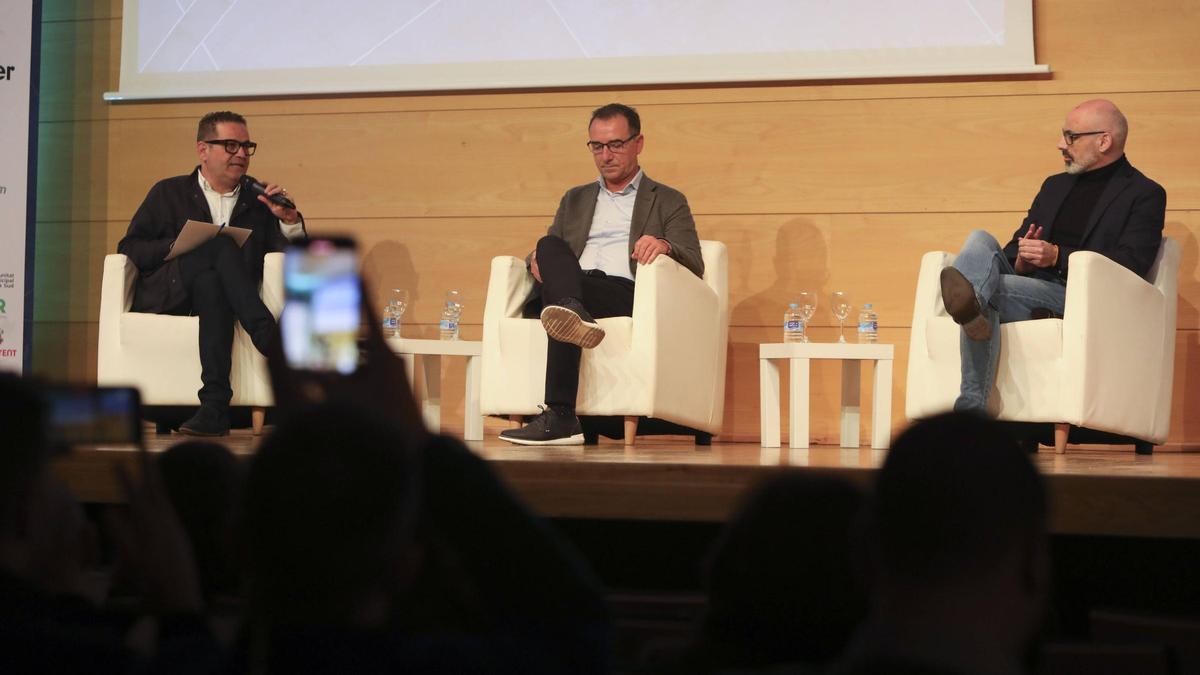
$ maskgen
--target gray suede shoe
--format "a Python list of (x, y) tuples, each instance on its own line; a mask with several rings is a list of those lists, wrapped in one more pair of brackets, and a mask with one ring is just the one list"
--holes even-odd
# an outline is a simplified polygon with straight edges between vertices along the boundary
[(993, 333), (991, 323), (980, 305), (973, 286), (957, 269), (951, 266), (941, 269), (940, 282), (943, 303), (947, 312), (962, 328), (967, 337), (974, 341), (987, 341)]

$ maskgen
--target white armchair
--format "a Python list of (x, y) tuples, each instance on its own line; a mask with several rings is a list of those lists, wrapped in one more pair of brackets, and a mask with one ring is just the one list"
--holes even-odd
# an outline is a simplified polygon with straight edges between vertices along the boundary
[[(194, 316), (177, 316), (130, 312), (138, 270), (124, 254), (110, 254), (105, 257), (100, 303), (97, 382), (101, 385), (138, 387), (143, 403), (149, 405), (197, 405), (197, 392), (201, 385), (198, 339), (199, 319)], [(273, 394), (264, 359), (254, 346), (249, 336), (239, 324), (235, 329), (230, 380), (233, 393), (231, 404), (253, 407), (252, 422), (255, 435), (261, 433), (266, 407), (273, 405)], [(261, 292), (263, 301), (277, 318), (283, 304), (283, 253), (270, 253), (265, 256)]]
[[(1001, 420), (1055, 424), (1055, 451), (1064, 452), (1069, 425), (1136, 438), (1138, 452), (1147, 452), (1167, 439), (1170, 421), (1174, 362), (1179, 244), (1165, 237), (1146, 280), (1098, 253), (1083, 251), (1072, 254), (1063, 318), (1015, 322), (1000, 326), (1001, 346), (998, 370), (988, 406)], [(928, 252), (922, 259), (913, 314), (907, 378), (906, 415), (912, 420), (951, 409), (959, 391), (961, 379), (959, 347), (960, 329), (943, 309), (939, 281), (940, 270), (953, 262), (954, 256), (945, 252)]]
[[(607, 334), (600, 346), (582, 353), (577, 410), (580, 415), (625, 417), (625, 443), (632, 444), (638, 416), (653, 417), (715, 435), (722, 427), (729, 314), (726, 246), (718, 241), (700, 241), (705, 270), (703, 280), (665, 255), (638, 271), (632, 316), (599, 319)], [(481, 406), (482, 414), (504, 415), (533, 414), (544, 401), (547, 338), (539, 320), (521, 318), (522, 307), (534, 284), (522, 260), (508, 255), (493, 258), (483, 323)]]

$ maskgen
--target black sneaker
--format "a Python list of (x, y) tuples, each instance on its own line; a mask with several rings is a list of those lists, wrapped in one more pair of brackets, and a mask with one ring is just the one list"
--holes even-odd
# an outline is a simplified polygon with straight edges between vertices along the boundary
[(548, 336), (558, 341), (574, 344), (582, 348), (594, 348), (604, 339), (605, 331), (595, 321), (578, 300), (568, 297), (558, 303), (546, 306), (539, 316)]
[(992, 336), (992, 327), (980, 304), (972, 285), (959, 270), (951, 266), (941, 269), (940, 282), (943, 303), (947, 312), (963, 329), (967, 337), (974, 341), (986, 341)]
[(229, 434), (230, 423), (227, 409), (223, 410), (212, 404), (202, 404), (194, 415), (188, 420), (179, 426), (178, 432), (183, 435), (208, 437), (225, 436)]
[(571, 412), (557, 411), (547, 405), (540, 414), (520, 429), (509, 429), (500, 433), (499, 438), (508, 442), (525, 445), (581, 445), (585, 442), (579, 418)]

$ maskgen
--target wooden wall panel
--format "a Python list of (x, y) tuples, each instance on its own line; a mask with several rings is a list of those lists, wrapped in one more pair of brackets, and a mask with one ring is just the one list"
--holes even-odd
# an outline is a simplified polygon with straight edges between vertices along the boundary
[[(1049, 76), (894, 80), (405, 94), (107, 104), (99, 97), (118, 87), (122, 0), (49, 0), (44, 7), (34, 360), (37, 372), (83, 380), (94, 379), (96, 320), (102, 255), (112, 252), (135, 208), (155, 180), (189, 170), (196, 161), (191, 139), (197, 117), (212, 109), (232, 108), (247, 114), (262, 150), (252, 163), (255, 175), (283, 183), (296, 195), (314, 233), (352, 232), (361, 242), (365, 276), (378, 291), (401, 285), (414, 293), (405, 334), (432, 337), (442, 293), (453, 286), (465, 295), (464, 335), (477, 337), (492, 255), (524, 255), (549, 222), (563, 189), (595, 175), (582, 143), (588, 109), (612, 99), (637, 104), (645, 116), (647, 172), (689, 194), (701, 235), (729, 245), (732, 320), (725, 438), (752, 441), (758, 438), (758, 342), (777, 340), (779, 312), (800, 286), (819, 291), (822, 303), (813, 326), (817, 337), (833, 339), (836, 324), (828, 312), (828, 294), (837, 288), (879, 308), (883, 339), (896, 344), (893, 426), (902, 426), (908, 331), (919, 256), (926, 250), (956, 249), (969, 229), (982, 228), (1004, 238), (1015, 228), (1042, 179), (1061, 167), (1054, 145), (1060, 123), (1071, 104), (1095, 96), (1112, 97), (1131, 118), (1130, 160), (1169, 190), (1167, 233), (1183, 244), (1171, 441), (1200, 443), (1200, 416), (1190, 415), (1200, 397), (1200, 251), (1200, 172), (1194, 160), (1200, 136), (1192, 120), (1200, 102), (1200, 42), (1194, 38), (1200, 7), (1194, 0), (1034, 2), (1038, 60), (1054, 68)], [(819, 443), (835, 439), (838, 370), (825, 363), (813, 368), (813, 437)], [(460, 429), (461, 365), (450, 361), (444, 379), (447, 428)]]
[[(1025, 210), (1044, 177), (1062, 169), (1055, 145), (1064, 114), (1079, 97), (945, 99), (935, 103), (911, 100), (843, 101), (644, 107), (647, 148), (641, 157), (648, 174), (686, 192), (696, 214), (856, 213), (998, 211)], [(482, 118), (475, 111), (277, 116), (251, 122), (253, 136), (262, 144), (250, 168), (257, 176), (287, 185), (310, 218), (414, 217), (551, 216), (565, 187), (590, 180), (595, 170), (584, 146), (587, 108), (492, 111)], [(188, 171), (195, 163), (193, 119), (88, 121), (77, 135), (93, 139), (108, 133), (108, 220), (127, 218), (156, 179)], [(1174, 124), (1200, 108), (1200, 92), (1133, 94), (1123, 97), (1132, 116), (1131, 161), (1168, 187), (1172, 209), (1200, 209), (1200, 176), (1188, 148), (1200, 146), (1200, 127)]]

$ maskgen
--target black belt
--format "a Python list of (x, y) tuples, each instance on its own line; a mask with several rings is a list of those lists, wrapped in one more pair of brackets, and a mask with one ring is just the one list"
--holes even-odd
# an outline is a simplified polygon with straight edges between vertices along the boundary
[(598, 269), (586, 269), (580, 271), (586, 276), (600, 278), (607, 278), (619, 282), (623, 282), (631, 285), (635, 283), (633, 281), (624, 277), (614, 276), (609, 275), (602, 270)]

